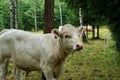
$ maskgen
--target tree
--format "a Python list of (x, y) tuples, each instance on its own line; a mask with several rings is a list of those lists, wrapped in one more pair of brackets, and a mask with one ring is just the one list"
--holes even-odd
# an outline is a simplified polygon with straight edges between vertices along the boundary
[[(82, 26), (83, 23), (82, 18), (81, 7), (79, 10), (79, 15), (80, 25), (82, 28), (83, 24)], [(84, 42), (88, 42), (87, 39), (86, 34), (85, 36), (85, 31), (83, 31), (82, 40)]]
[(92, 25), (92, 39), (95, 39), (95, 27), (96, 26)]
[(14, 11), (15, 21), (15, 28), (18, 29), (18, 0), (14, 0), (14, 9), (15, 13)]
[(36, 12), (36, 0), (34, 0), (34, 15), (35, 27), (35, 31), (37, 31), (37, 23)]
[[(45, 6), (44, 15), (44, 33), (50, 33), (53, 27), (53, 21), (54, 7), (54, 0), (45, 0), (44, 8)], [(43, 72), (42, 73), (42, 80), (46, 80), (46, 79)]]
[(45, 6), (44, 15), (44, 33), (50, 33), (53, 27), (53, 21), (54, 7), (54, 0), (45, 0), (45, 3), (44, 8)]
[(14, 5), (12, 0), (9, 0), (9, 4), (10, 12), (10, 28), (13, 28), (15, 26), (14, 21)]
[(95, 38), (99, 39), (99, 25), (97, 25), (97, 37)]
[(10, 12), (10, 24), (11, 28), (16, 28), (17, 30), (18, 26), (18, 1), (16, 0), (9, 0), (9, 4)]

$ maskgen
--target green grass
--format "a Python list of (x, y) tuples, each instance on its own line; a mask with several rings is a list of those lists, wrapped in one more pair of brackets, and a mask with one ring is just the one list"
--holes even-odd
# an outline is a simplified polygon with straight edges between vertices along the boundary
[[(114, 42), (110, 37), (110, 32), (105, 28), (104, 28), (100, 30), (100, 37), (103, 39), (97, 40), (89, 40), (89, 43), (85, 43), (84, 45), (84, 49), (82, 51), (73, 53), (69, 56), (68, 57), (65, 63), (64, 68), (65, 68), (63, 73), (61, 75), (57, 80), (120, 80), (120, 54), (116, 51), (114, 49)], [(30, 73), (30, 80), (40, 80), (40, 73), (38, 72), (34, 72)], [(8, 80), (13, 80), (14, 78), (12, 70), (11, 72), (12, 65), (10, 65), (9, 71)], [(89, 37), (91, 37), (91, 33), (89, 33)]]
[(106, 47), (106, 51), (104, 51), (104, 41), (102, 40), (96, 40), (94, 41), (89, 41), (89, 44), (85, 44), (84, 47), (84, 49), (80, 52), (75, 53), (72, 55), (70, 55), (66, 62), (65, 67), (65, 71), (59, 79), (60, 80), (119, 80), (120, 78), (120, 66), (114, 63), (114, 53), (113, 48), (112, 50), (113, 45), (107, 45), (112, 47), (108, 48), (110, 47)]

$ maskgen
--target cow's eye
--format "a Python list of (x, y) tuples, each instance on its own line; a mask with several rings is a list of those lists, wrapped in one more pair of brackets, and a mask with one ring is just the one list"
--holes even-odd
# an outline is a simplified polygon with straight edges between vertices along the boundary
[(65, 38), (71, 38), (71, 35), (65, 35)]

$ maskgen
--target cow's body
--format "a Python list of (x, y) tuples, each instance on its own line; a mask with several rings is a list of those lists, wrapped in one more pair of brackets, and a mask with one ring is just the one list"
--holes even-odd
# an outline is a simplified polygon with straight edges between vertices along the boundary
[(91, 26), (87, 25), (89, 26), (84, 26), (84, 31), (92, 32), (93, 28), (92, 30), (92, 26)]
[[(6, 31), (0, 35), (0, 69), (1, 67), (0, 76), (0, 80), (6, 80), (7, 70), (7, 64), (9, 59), (11, 59), (16, 67), (19, 69), (21, 69), (27, 72), (34, 71), (38, 71), (42, 70), (47, 80), (55, 80), (54, 76), (55, 77), (57, 77), (60, 72), (62, 68), (62, 64), (63, 64), (67, 55), (74, 51), (82, 49), (82, 45), (79, 41), (76, 30), (70, 25), (64, 25), (65, 28), (61, 28), (58, 32), (58, 30), (53, 30), (53, 32), (48, 34), (36, 34), (19, 30), (15, 30), (13, 29)], [(17, 80), (21, 80), (20, 75), (18, 72), (17, 77), (18, 75)], [(70, 37), (71, 38), (74, 37), (74, 40), (69, 40)], [(66, 39), (64, 39), (65, 37)], [(66, 40), (67, 38), (68, 40)], [(65, 27), (66, 26), (68, 27)]]

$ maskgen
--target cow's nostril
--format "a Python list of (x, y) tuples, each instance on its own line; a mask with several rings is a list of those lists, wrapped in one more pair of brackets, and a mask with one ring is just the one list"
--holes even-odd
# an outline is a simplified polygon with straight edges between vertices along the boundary
[(76, 44), (77, 49), (83, 49), (83, 46), (79, 44)]
[(76, 46), (79, 47), (81, 46), (77, 44)]

